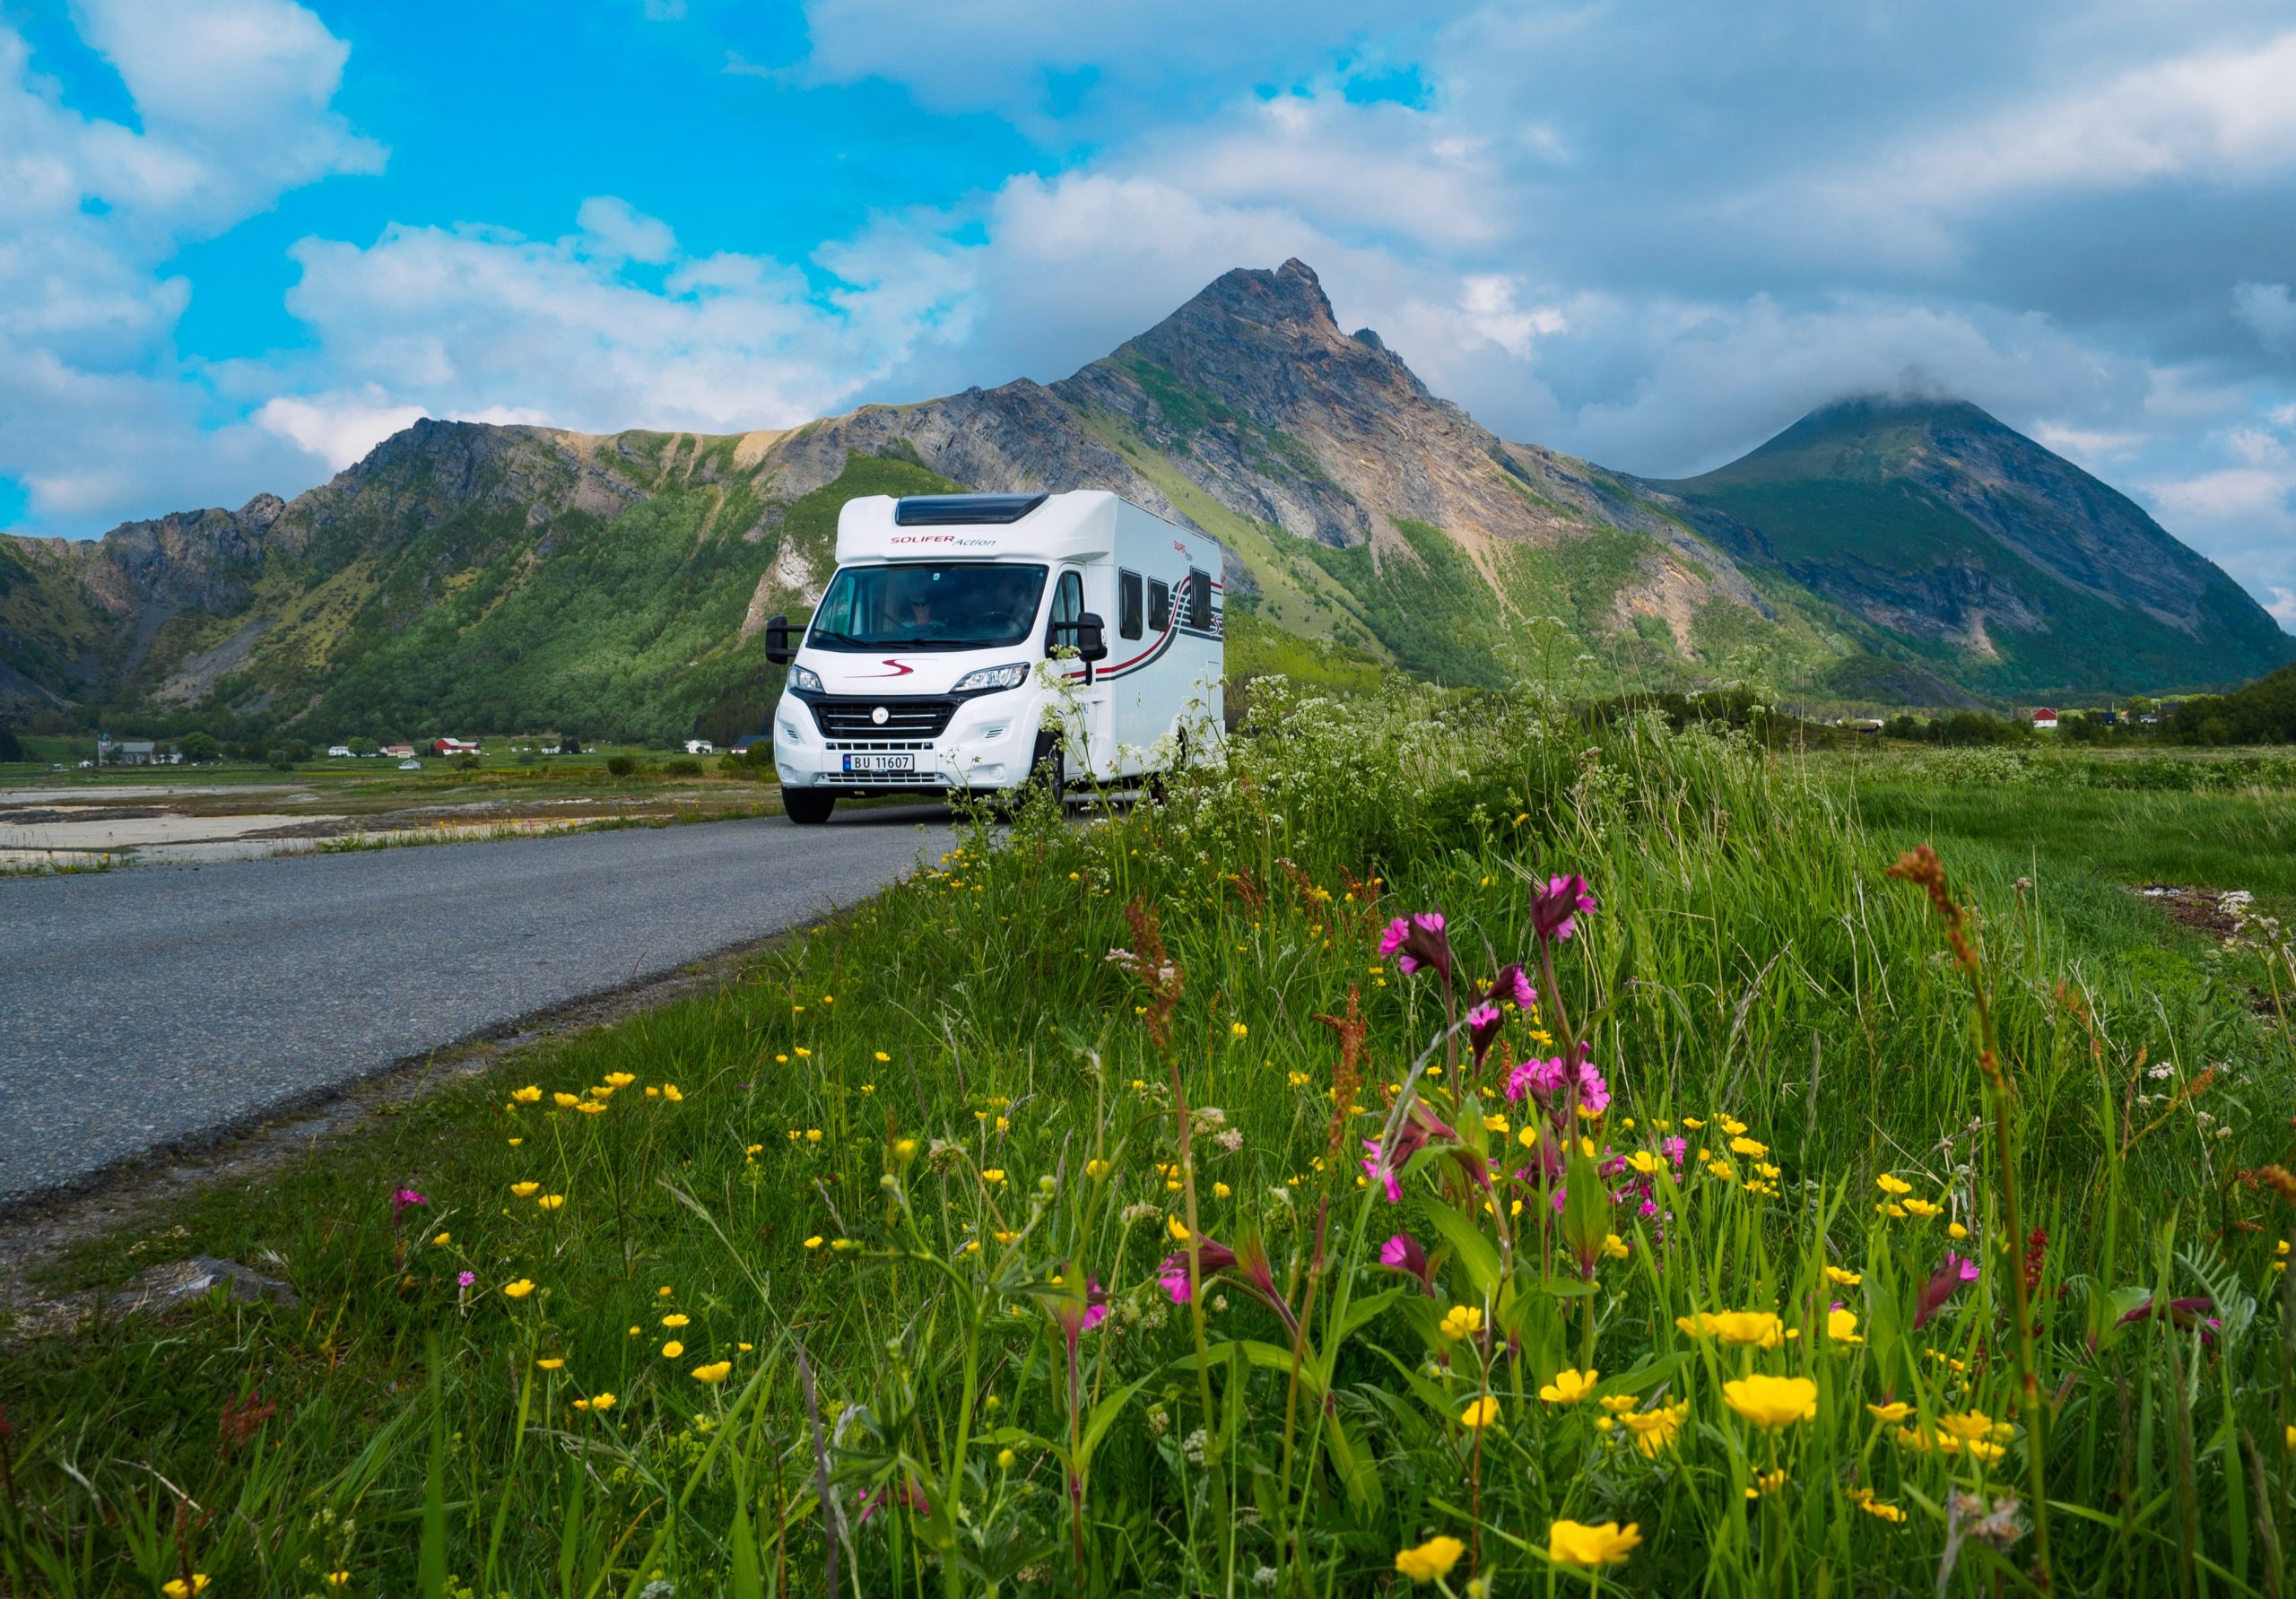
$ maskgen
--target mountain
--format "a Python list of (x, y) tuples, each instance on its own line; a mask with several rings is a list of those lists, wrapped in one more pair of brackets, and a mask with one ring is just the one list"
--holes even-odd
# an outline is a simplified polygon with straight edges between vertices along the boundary
[(806, 607), (830, 573), (837, 508), (854, 494), (1098, 486), (1216, 535), (1230, 552), (1231, 673), (1280, 669), (1325, 683), (1365, 683), (1395, 668), (1470, 685), (1535, 679), (1569, 691), (1688, 684), (1766, 670), (1865, 697), (1935, 704), (2057, 683), (2092, 663), (2100, 686), (2185, 684), (2286, 647), (2254, 602), (2109, 490), (1970, 408), (1944, 408), (1945, 430), (1869, 405), (1820, 413), (1733, 466), (1685, 483), (1648, 482), (1493, 434), (1429, 389), (1371, 331), (1342, 332), (1310, 269), (1229, 272), (1160, 324), (1069, 378), (863, 409), (784, 431), (710, 436), (420, 421), (317, 490), (126, 525), (94, 542), (0, 538), (0, 716), (139, 726), (281, 728), (314, 737), (554, 727), (596, 738), (728, 736), (761, 726), (778, 684), (754, 639), (768, 613)]
[(1692, 481), (1651, 484), (1704, 512), (1691, 518), (1747, 567), (1780, 572), (1844, 613), (1872, 649), (1924, 663), (1979, 691), (2022, 698), (2238, 683), (2296, 658), (2296, 645), (2250, 595), (2219, 569), (2173, 538), (2130, 500), (1968, 403), (1866, 398), (1822, 408), (1735, 462)]

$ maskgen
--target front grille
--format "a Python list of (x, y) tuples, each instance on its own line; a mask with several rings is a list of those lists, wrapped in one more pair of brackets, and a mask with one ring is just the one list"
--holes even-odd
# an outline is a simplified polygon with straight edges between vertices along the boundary
[[(820, 732), (828, 739), (890, 740), (928, 740), (941, 735), (954, 713), (954, 700), (901, 697), (877, 699), (857, 697), (824, 697), (809, 701)], [(874, 712), (882, 706), (889, 714), (882, 725), (874, 720)]]
[(944, 781), (938, 773), (926, 769), (911, 772), (838, 773), (828, 786), (834, 787), (858, 787), (879, 786), (908, 788), (944, 786)]
[(928, 740), (829, 740), (824, 745), (831, 752), (930, 752), (934, 747), (932, 742)]

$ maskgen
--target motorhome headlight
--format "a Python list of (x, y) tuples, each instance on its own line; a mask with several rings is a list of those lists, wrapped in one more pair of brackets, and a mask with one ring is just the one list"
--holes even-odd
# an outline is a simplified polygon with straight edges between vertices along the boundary
[(968, 673), (955, 683), (952, 692), (961, 694), (1003, 690), (1021, 686), (1028, 678), (1030, 667), (1025, 662), (977, 670)]
[(802, 665), (794, 664), (788, 668), (787, 685), (790, 689), (801, 691), (820, 692), (822, 689), (822, 682), (817, 673)]

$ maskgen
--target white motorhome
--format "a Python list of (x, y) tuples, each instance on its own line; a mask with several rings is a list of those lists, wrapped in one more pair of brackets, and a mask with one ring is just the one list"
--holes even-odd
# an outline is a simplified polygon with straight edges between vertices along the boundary
[(801, 640), (780, 617), (766, 624), (767, 658), (790, 667), (774, 719), (773, 751), (787, 816), (801, 825), (824, 821), (839, 795), (1011, 791), (1036, 778), (1052, 786), (1135, 779), (1189, 756), (1191, 724), (1218, 717), (1224, 665), (1221, 546), (1211, 537), (1174, 526), (1104, 491), (856, 499), (841, 508), (834, 574)]

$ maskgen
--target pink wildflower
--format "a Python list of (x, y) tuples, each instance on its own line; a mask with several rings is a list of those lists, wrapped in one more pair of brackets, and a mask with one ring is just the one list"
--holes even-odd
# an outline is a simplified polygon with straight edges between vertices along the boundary
[(1527, 1093), (1535, 1094), (1543, 1101), (1560, 1090), (1565, 1079), (1565, 1067), (1560, 1056), (1544, 1060), (1528, 1059), (1519, 1064), (1510, 1075), (1505, 1088), (1505, 1097), (1511, 1101), (1519, 1101)]
[(1917, 1315), (1913, 1325), (1914, 1330), (1920, 1330), (1941, 1311), (1951, 1298), (1964, 1283), (1977, 1281), (1980, 1273), (1976, 1262), (1948, 1252), (1935, 1273), (1923, 1283), (1918, 1297)]
[(1450, 975), (1451, 953), (1445, 932), (1445, 918), (1441, 913), (1430, 911), (1394, 919), (1383, 933), (1378, 950), (1382, 956), (1397, 954), (1399, 970), (1407, 976), (1423, 966), (1431, 968), (1448, 983)]
[(1611, 1100), (1610, 1091), (1602, 1075), (1590, 1060), (1581, 1059), (1577, 1069), (1578, 1104), (1597, 1114), (1607, 1109)]
[(1547, 941), (1567, 940), (1574, 934), (1576, 917), (1596, 910), (1596, 902), (1585, 878), (1574, 873), (1552, 876), (1545, 890), (1533, 896), (1531, 909), (1534, 931), (1540, 939)]
[(465, 1270), (457, 1273), (457, 1282), (459, 1288), (467, 1289), (475, 1282), (475, 1274), (473, 1271)]
[(408, 1209), (427, 1204), (427, 1199), (418, 1192), (409, 1187), (402, 1187), (394, 1191), (391, 1199), (395, 1221)]
[(1687, 1149), (1686, 1142), (1679, 1136), (1669, 1136), (1662, 1141), (1661, 1150), (1678, 1170), (1683, 1167)]
[[(1175, 1305), (1189, 1303), (1190, 1290), (1187, 1252), (1182, 1248), (1165, 1258), (1159, 1270), (1159, 1282)], [(1198, 1238), (1198, 1264), (1201, 1276), (1207, 1279), (1216, 1273), (1235, 1265), (1238, 1258), (1234, 1251), (1205, 1237)]]

